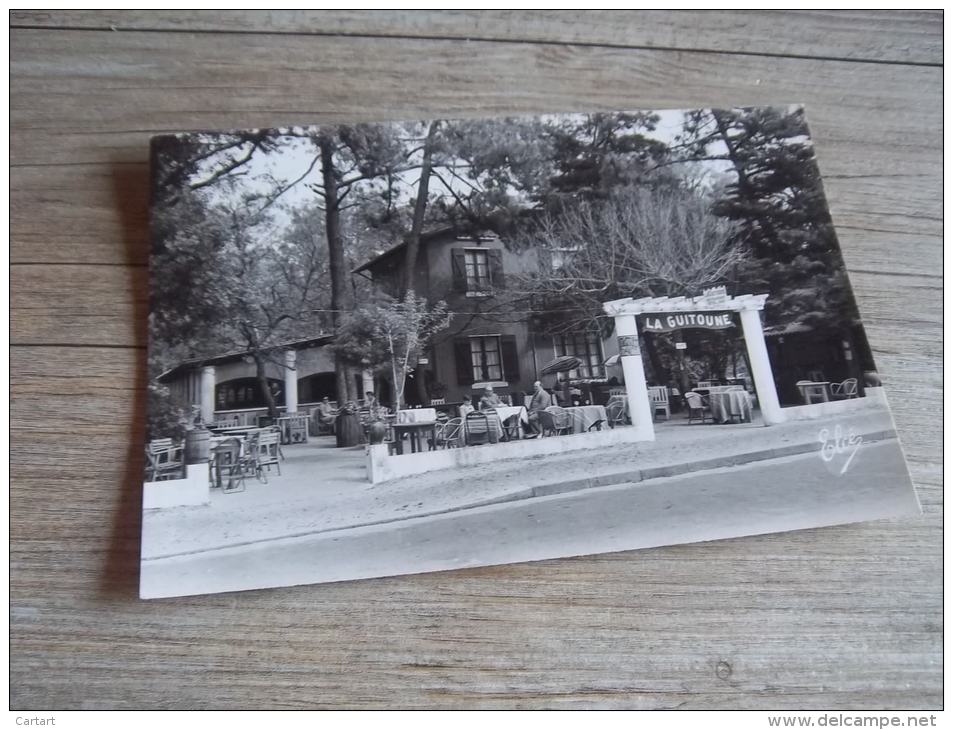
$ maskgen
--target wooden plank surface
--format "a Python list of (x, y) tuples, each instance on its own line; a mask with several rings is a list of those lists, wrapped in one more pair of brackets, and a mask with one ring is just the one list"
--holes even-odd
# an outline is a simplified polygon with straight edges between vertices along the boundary
[[(941, 478), (940, 474), (941, 322), (941, 15), (916, 12), (681, 13), (365, 12), (274, 12), (15, 11), (11, 14), (12, 412), (11, 702), (14, 708), (261, 707), (573, 707), (935, 708), (941, 704)], [(607, 108), (654, 108), (805, 102), (841, 242), (925, 512), (921, 518), (542, 563), (330, 585), (149, 602), (137, 601), (140, 447), (144, 419), (148, 137), (169, 130)]]
[(847, 11), (801, 10), (772, 11), (746, 10), (707, 11), (593, 11), (581, 20), (577, 11), (552, 11), (545, 14), (522, 10), (396, 11), (314, 10), (263, 12), (235, 10), (116, 11), (62, 10), (48, 11), (12, 10), (11, 25), (15, 28), (78, 28), (121, 31), (136, 30), (365, 36), (579, 44), (769, 55), (779, 55), (899, 63), (942, 64), (942, 13), (934, 10), (898, 14), (887, 11)]

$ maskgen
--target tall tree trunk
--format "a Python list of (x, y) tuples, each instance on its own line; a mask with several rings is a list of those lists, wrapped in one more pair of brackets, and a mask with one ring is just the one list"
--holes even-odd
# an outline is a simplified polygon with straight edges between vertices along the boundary
[[(338, 182), (337, 171), (334, 166), (334, 138), (327, 135), (321, 135), (318, 140), (322, 164), (322, 182), (325, 200), (325, 225), (328, 247), (329, 269), (331, 284), (331, 311), (332, 328), (336, 334), (340, 326), (343, 311), (347, 309), (350, 302), (347, 271), (343, 239), (341, 233)], [(350, 399), (349, 375), (348, 369), (339, 357), (335, 357), (335, 370), (336, 394), (339, 408)]]
[(415, 290), (415, 273), (420, 241), (428, 199), (429, 185), (432, 169), (432, 154), (439, 121), (434, 121), (430, 124), (424, 144), (421, 169), (410, 234), (407, 239), (404, 279), (404, 293)]
[(256, 368), (256, 377), (270, 417), (275, 418), (279, 416), (278, 408), (271, 390), (266, 371), (266, 364), (264, 356), (261, 352), (256, 350), (252, 356), (254, 360)]

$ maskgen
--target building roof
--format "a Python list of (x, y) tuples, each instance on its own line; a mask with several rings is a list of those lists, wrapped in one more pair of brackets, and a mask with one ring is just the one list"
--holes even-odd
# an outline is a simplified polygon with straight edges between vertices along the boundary
[[(433, 240), (450, 235), (463, 236), (481, 238), (487, 235), (487, 231), (473, 231), (451, 225), (438, 227), (421, 233), (420, 240), (421, 244), (425, 244)], [(376, 255), (351, 271), (355, 274), (370, 269), (404, 251), (408, 241), (405, 239)]]
[[(183, 372), (199, 367), (223, 364), (236, 361), (248, 355), (250, 351), (244, 350), (237, 350), (212, 356), (186, 359), (160, 374), (157, 379), (160, 382), (167, 382)], [(324, 334), (307, 338), (284, 341), (268, 349), (303, 349), (314, 346), (322, 346), (332, 341), (334, 335)]]

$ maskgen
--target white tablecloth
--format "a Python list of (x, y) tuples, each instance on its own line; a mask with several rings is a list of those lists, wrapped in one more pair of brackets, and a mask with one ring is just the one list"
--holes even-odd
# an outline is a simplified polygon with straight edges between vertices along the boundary
[(513, 416), (517, 416), (521, 429), (523, 424), (528, 423), (528, 416), (526, 408), (522, 406), (499, 406), (494, 409), (504, 423)]
[(529, 415), (523, 406), (498, 406), (493, 409), (500, 418), (500, 425), (505, 424), (507, 420), (515, 416), (518, 430), (519, 437), (522, 438), (525, 431), (525, 427), (529, 422)]
[(714, 423), (726, 423), (736, 418), (743, 422), (751, 422), (751, 399), (748, 393), (742, 389), (735, 389), (709, 393), (708, 397)]
[(607, 422), (607, 415), (605, 407), (600, 405), (589, 405), (566, 408), (572, 419), (572, 433), (584, 433), (588, 431), (589, 427), (600, 420)]
[(397, 415), (396, 423), (410, 423), (435, 421), (437, 418), (437, 413), (435, 408), (421, 408), (417, 409), (400, 410)]

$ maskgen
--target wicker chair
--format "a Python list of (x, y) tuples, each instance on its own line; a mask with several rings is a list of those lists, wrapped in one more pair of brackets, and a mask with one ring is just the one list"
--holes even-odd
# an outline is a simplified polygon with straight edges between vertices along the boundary
[(625, 413), (626, 403), (618, 398), (610, 401), (606, 407), (607, 421), (610, 428), (625, 425), (626, 418)]
[(463, 419), (459, 418), (450, 419), (443, 423), (438, 424), (435, 431), (436, 437), (434, 441), (430, 444), (431, 449), (448, 448), (457, 448), (461, 445), (463, 426)]
[(688, 414), (688, 423), (691, 424), (695, 420), (700, 420), (703, 424), (707, 418), (713, 422), (710, 406), (707, 400), (699, 394), (694, 392), (685, 393), (685, 401)]
[(858, 398), (858, 382), (857, 378), (849, 378), (841, 382), (832, 384), (830, 389), (831, 397), (836, 400)]

